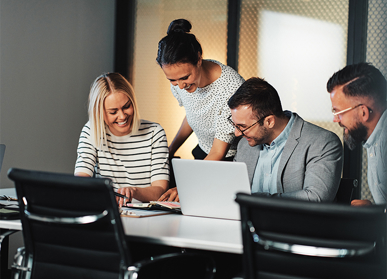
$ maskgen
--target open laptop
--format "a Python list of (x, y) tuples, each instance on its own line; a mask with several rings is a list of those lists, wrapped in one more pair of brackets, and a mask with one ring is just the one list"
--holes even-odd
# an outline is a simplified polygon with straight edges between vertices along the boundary
[(185, 215), (229, 219), (240, 220), (240, 211), (239, 206), (235, 201), (235, 197), (237, 192), (251, 193), (251, 189), (248, 176), (246, 164), (239, 162), (212, 161), (202, 160), (172, 159), (173, 168), (182, 212)]

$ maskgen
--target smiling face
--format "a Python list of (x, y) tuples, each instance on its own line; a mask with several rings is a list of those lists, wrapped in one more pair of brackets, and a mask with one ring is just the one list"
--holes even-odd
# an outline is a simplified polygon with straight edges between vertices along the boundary
[(357, 143), (359, 143), (366, 140), (368, 131), (367, 127), (365, 127), (360, 118), (358, 112), (359, 112), (361, 101), (353, 97), (348, 97), (344, 94), (342, 86), (336, 86), (330, 94), (332, 105), (332, 109), (338, 112), (345, 110), (349, 108), (354, 108), (342, 113), (335, 116), (334, 117), (333, 121), (338, 123), (344, 130), (344, 140), (349, 148), (352, 150), (356, 147)]
[(180, 89), (184, 89), (190, 93), (194, 92), (199, 86), (201, 79), (201, 67), (202, 61), (201, 58), (196, 66), (190, 63), (180, 63), (169, 65), (163, 65), (162, 68), (166, 77), (171, 83), (174, 86), (178, 85)]
[(234, 109), (231, 109), (232, 120), (239, 129), (235, 127), (235, 136), (239, 136), (242, 135), (241, 130), (243, 131), (243, 137), (247, 139), (249, 146), (254, 146), (271, 142), (271, 135), (268, 128), (263, 124), (258, 123), (253, 126), (252, 125), (257, 122), (257, 118), (252, 111), (251, 107), (246, 105), (241, 105)]
[(104, 105), (104, 120), (109, 129), (113, 135), (117, 136), (121, 136), (128, 135), (131, 131), (134, 111), (132, 103), (127, 95), (121, 92), (116, 92), (109, 95), (105, 98)]

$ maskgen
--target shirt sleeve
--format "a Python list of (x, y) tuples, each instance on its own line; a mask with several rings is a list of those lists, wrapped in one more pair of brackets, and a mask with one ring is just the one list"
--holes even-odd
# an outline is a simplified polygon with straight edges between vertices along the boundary
[(228, 118), (231, 114), (230, 108), (228, 106), (228, 100), (236, 91), (242, 84), (244, 80), (236, 71), (229, 67), (224, 70), (225, 72), (224, 79), (227, 84), (224, 88), (224, 92), (219, 92), (218, 111), (216, 119), (216, 129), (215, 138), (228, 143), (232, 143), (235, 137), (234, 132), (234, 128), (228, 120)]
[(154, 131), (153, 132), (152, 145), (151, 176), (151, 183), (158, 180), (165, 180), (169, 181), (169, 158), (168, 145), (166, 135), (164, 129), (157, 123)]
[(232, 143), (235, 137), (234, 132), (234, 128), (228, 120), (227, 118), (229, 117), (231, 113), (226, 100), (226, 104), (222, 106), (219, 110), (216, 121), (216, 129), (215, 138), (227, 143)]
[(77, 151), (77, 158), (75, 166), (75, 169), (74, 173), (81, 172), (85, 173), (91, 176), (93, 176), (95, 166), (97, 162), (97, 150), (91, 142), (90, 137), (90, 129), (87, 123), (83, 128), (80, 135)]
[(369, 185), (370, 189), (373, 188), (374, 192), (371, 191), (373, 197), (376, 204), (383, 204), (387, 203), (387, 136), (384, 131), (380, 137), (380, 141), (379, 145), (375, 148), (373, 156), (376, 156), (377, 160), (375, 161), (377, 162), (376, 166), (370, 163), (371, 158), (368, 159), (368, 176), (374, 176), (373, 182), (376, 185)]
[(178, 92), (172, 84), (171, 85), (171, 91), (173, 95), (177, 100), (180, 107), (184, 106), (183, 105), (183, 103), (180, 96)]

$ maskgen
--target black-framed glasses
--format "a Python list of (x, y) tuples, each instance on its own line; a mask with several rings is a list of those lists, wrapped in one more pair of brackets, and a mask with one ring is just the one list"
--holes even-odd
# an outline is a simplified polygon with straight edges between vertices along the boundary
[(267, 117), (268, 116), (265, 116), (259, 119), (254, 123), (248, 127), (244, 129), (242, 129), (236, 124), (232, 121), (231, 116), (231, 115), (227, 118), (228, 120), (234, 128), (236, 128), (243, 136), (247, 136), (243, 133), (246, 131), (251, 128), (257, 124), (263, 119)]

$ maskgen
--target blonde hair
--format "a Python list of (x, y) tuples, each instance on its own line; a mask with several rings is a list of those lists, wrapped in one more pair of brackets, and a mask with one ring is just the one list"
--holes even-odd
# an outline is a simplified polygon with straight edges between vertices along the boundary
[(138, 108), (133, 88), (129, 82), (124, 77), (118, 73), (106, 73), (96, 78), (91, 87), (89, 95), (89, 100), (88, 111), (91, 135), (90, 136), (92, 141), (96, 147), (102, 149), (104, 145), (107, 146), (106, 131), (106, 125), (104, 119), (104, 102), (107, 96), (113, 93), (118, 92), (125, 94), (130, 100), (134, 109), (131, 133), (135, 135), (138, 131), (140, 124), (140, 117)]

